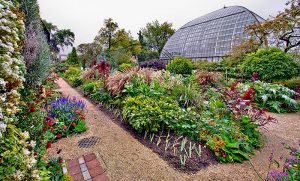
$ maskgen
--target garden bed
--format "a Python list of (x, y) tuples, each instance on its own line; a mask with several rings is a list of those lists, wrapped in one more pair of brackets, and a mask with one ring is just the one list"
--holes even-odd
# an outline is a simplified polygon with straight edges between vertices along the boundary
[[(195, 173), (200, 170), (214, 164), (218, 163), (213, 153), (210, 149), (206, 148), (205, 144), (201, 142), (197, 142), (191, 141), (193, 143), (201, 145), (201, 151), (202, 153), (200, 157), (194, 151), (192, 154), (192, 158), (187, 160), (183, 167), (180, 163), (180, 156), (174, 156), (174, 150), (165, 150), (166, 140), (168, 133), (166, 132), (154, 135), (151, 142), (151, 136), (148, 134), (145, 139), (145, 134), (141, 134), (137, 133), (134, 129), (128, 122), (123, 120), (118, 112), (120, 111), (116, 109), (111, 109), (99, 102), (95, 101), (91, 99), (86, 95), (84, 93), (81, 89), (77, 87), (78, 88), (74, 88), (77, 92), (87, 99), (96, 107), (108, 116), (115, 123), (145, 146), (147, 147), (157, 154), (170, 165), (173, 169), (187, 173)], [(169, 138), (173, 138), (177, 139), (179, 138), (178, 142), (183, 139), (183, 137), (177, 136), (173, 133), (169, 133)], [(157, 143), (160, 136), (160, 143), (158, 146)], [(65, 81), (71, 86), (67, 79)], [(112, 113), (116, 111), (116, 114)]]

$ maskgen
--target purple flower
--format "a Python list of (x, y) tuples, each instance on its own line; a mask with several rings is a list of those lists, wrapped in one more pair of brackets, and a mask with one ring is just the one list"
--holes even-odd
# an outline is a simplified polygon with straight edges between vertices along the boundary
[(269, 161), (272, 161), (273, 159), (273, 153), (271, 153), (269, 157)]
[(281, 177), (287, 177), (288, 175), (288, 173), (286, 172), (282, 172), (281, 175)]
[(271, 170), (270, 172), (269, 170), (268, 176), (271, 177), (275, 177), (276, 175), (276, 170)]

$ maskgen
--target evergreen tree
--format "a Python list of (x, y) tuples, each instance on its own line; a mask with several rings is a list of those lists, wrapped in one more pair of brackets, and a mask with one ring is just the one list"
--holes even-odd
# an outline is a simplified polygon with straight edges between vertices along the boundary
[(67, 60), (68, 63), (72, 65), (79, 65), (79, 61), (76, 49), (75, 50), (74, 46), (71, 52), (72, 53), (69, 53)]

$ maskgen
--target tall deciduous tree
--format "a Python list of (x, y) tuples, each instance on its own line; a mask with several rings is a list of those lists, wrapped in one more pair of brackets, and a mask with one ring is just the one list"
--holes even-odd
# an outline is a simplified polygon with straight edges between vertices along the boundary
[(300, 46), (300, 0), (291, 0), (286, 3), (286, 8), (276, 16), (269, 19), (264, 22), (254, 24), (247, 27), (246, 30), (252, 35), (258, 38), (261, 44), (264, 44), (267, 49), (269, 43), (274, 44), (278, 47), (283, 48), (286, 53), (292, 49)]
[(53, 36), (56, 42), (62, 49), (66, 46), (68, 47), (69, 46), (73, 46), (73, 44), (75, 40), (75, 34), (69, 29), (61, 29), (63, 30), (59, 30), (55, 32)]
[(112, 40), (116, 35), (117, 29), (118, 31), (118, 24), (115, 22), (114, 22), (112, 18), (109, 18), (104, 20), (104, 24), (102, 28), (99, 30), (98, 34), (95, 38), (95, 42), (102, 45), (105, 49), (106, 47), (108, 51), (109, 52), (112, 46)]
[(169, 38), (173, 35), (175, 31), (172, 27), (172, 24), (167, 22), (165, 22), (161, 24), (157, 20), (147, 24), (146, 27), (141, 30), (142, 34), (143, 41), (150, 50), (155, 51), (159, 54), (160, 54), (165, 44)]

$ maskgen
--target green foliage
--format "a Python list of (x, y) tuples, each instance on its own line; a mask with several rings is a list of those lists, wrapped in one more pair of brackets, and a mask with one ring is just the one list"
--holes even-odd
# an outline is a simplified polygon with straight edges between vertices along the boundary
[(123, 63), (121, 64), (120, 64), (118, 69), (120, 70), (118, 71), (124, 71), (133, 67), (134, 67), (134, 65), (129, 63)]
[(210, 62), (206, 60), (198, 60), (200, 61), (196, 61), (193, 63), (194, 69), (202, 70), (211, 71), (219, 71), (223, 70), (223, 65), (221, 63), (217, 62)]
[(80, 77), (80, 73), (81, 73), (80, 69), (76, 67), (72, 67), (70, 68), (65, 72), (63, 76), (67, 79), (69, 79), (73, 77)]
[(270, 50), (264, 49), (260, 49), (255, 53), (248, 54), (244, 62), (241, 67), (243, 72), (249, 77), (251, 77), (253, 73), (258, 73), (259, 75), (260, 80), (271, 82), (274, 81), (287, 80), (299, 75), (300, 73), (300, 68), (297, 64), (293, 59), (293, 58), (281, 50), (279, 49), (273, 48), (268, 49)]
[(161, 24), (157, 20), (150, 23), (147, 23), (146, 27), (141, 30), (141, 34), (143, 38), (141, 43), (141, 38), (139, 38), (140, 41), (142, 46), (147, 47), (147, 49), (156, 51), (159, 55), (163, 49), (164, 46), (168, 39), (173, 35), (175, 31), (172, 27), (172, 24), (167, 22), (165, 22)]
[(47, 78), (49, 70), (51, 66), (51, 55), (49, 46), (45, 35), (43, 29), (40, 18), (39, 7), (36, 0), (30, 0), (26, 1), (21, 2), (22, 9), (25, 14), (26, 22), (26, 40), (24, 48), (24, 57), (26, 64), (27, 72), (25, 76), (26, 80), (26, 85), (31, 87), (35, 87), (42, 84), (43, 81)]
[(80, 120), (79, 120), (75, 127), (75, 131), (78, 133), (79, 133), (83, 132), (87, 130), (86, 123), (84, 121)]
[(71, 84), (72, 87), (78, 87), (82, 85), (83, 83), (83, 81), (79, 78), (81, 77), (71, 77), (69, 80)]
[(93, 81), (89, 82), (89, 81), (85, 83), (84, 83), (82, 87), (85, 94), (89, 95), (96, 91), (98, 89), (102, 86), (102, 81)]
[(286, 87), (289, 87), (287, 88), (294, 90), (299, 84), (300, 86), (300, 76), (297, 77), (286, 81), (276, 82), (277, 83), (283, 85)]
[[(299, 104), (295, 100), (291, 98), (292, 96), (297, 94), (296, 92), (285, 87), (281, 85), (269, 83), (265, 83), (260, 81), (256, 81), (253, 86), (255, 93), (255, 100), (259, 105), (261, 107), (267, 108), (269, 111), (274, 112), (282, 113), (285, 112), (295, 112), (299, 110)], [(249, 86), (252, 87), (252, 85), (250, 84), (245, 84), (247, 85), (243, 87), (243, 91), (245, 91)]]
[(72, 52), (71, 50), (71, 54), (70, 52), (67, 59), (67, 63), (71, 65), (79, 65), (79, 61), (77, 53), (75, 48), (73, 46)]
[(177, 57), (169, 63), (167, 65), (166, 69), (172, 73), (179, 74), (184, 74), (182, 75), (191, 74), (193, 69), (193, 65), (192, 61), (183, 57)]
[(182, 135), (187, 135), (193, 137), (197, 134), (195, 120), (196, 122), (196, 114), (191, 111), (181, 109), (173, 100), (167, 97), (149, 97), (141, 95), (136, 97), (129, 97), (125, 99), (122, 114), (124, 119), (128, 121), (133, 127), (136, 130), (140, 133), (143, 131), (152, 132), (157, 132), (160, 130), (171, 129), (178, 133)]
[(91, 95), (91, 99), (96, 100), (94, 101), (99, 101), (103, 103), (110, 103), (108, 102), (112, 99), (109, 93), (102, 89), (100, 89), (100, 90), (92, 94)]

